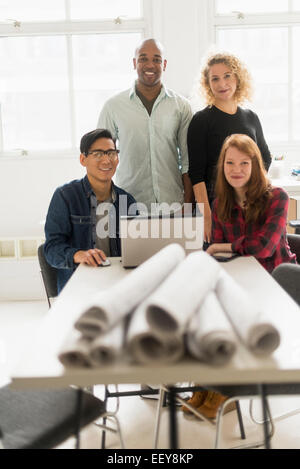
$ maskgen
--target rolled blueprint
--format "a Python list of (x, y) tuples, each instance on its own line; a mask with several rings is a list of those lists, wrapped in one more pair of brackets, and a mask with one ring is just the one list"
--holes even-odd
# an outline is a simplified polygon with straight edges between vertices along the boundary
[(175, 334), (166, 338), (156, 334), (149, 325), (146, 318), (146, 302), (144, 302), (135, 310), (131, 317), (127, 333), (127, 339), (126, 339), (128, 350), (134, 359), (139, 363), (145, 364), (164, 363), (173, 363), (179, 360), (184, 355), (184, 342), (182, 337)]
[(192, 317), (188, 325), (186, 335), (186, 343), (188, 351), (196, 358), (208, 364), (221, 366), (229, 362), (236, 350), (236, 339), (231, 326), (218, 300), (214, 291), (210, 291), (207, 295), (200, 307)]
[(185, 251), (179, 244), (171, 244), (164, 248), (126, 276), (120, 281), (110, 288), (95, 295), (87, 304), (81, 317), (76, 321), (75, 326), (84, 336), (91, 338), (95, 337), (111, 328), (126, 315), (129, 313), (155, 289), (185, 257)]
[(58, 356), (59, 359), (62, 364), (67, 367), (80, 368), (86, 368), (91, 367), (92, 364), (89, 356), (90, 350), (90, 341), (82, 338), (78, 332), (73, 330), (67, 339), (60, 352)]
[(89, 357), (91, 361), (93, 367), (98, 367), (109, 364), (113, 363), (117, 357), (121, 355), (123, 347), (124, 339), (124, 322), (122, 321), (113, 328), (104, 334), (96, 338), (91, 342), (90, 346), (90, 350)]
[(200, 251), (191, 254), (173, 270), (163, 283), (153, 293), (149, 298), (149, 304), (147, 308), (147, 319), (153, 330), (160, 334), (183, 334), (189, 320), (201, 303), (209, 291), (215, 288), (220, 269), (218, 262), (205, 252)]
[(276, 328), (263, 313), (258, 306), (247, 293), (244, 289), (237, 284), (232, 277), (222, 270), (216, 286), (216, 294), (233, 328), (240, 339), (248, 349), (257, 355), (269, 355), (280, 345), (280, 336), (279, 332)]

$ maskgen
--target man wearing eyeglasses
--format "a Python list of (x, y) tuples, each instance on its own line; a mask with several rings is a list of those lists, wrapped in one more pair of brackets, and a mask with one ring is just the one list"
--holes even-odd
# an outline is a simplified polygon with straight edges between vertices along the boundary
[(116, 183), (132, 194), (139, 203), (144, 203), (148, 211), (157, 204), (165, 203), (170, 204), (176, 203), (191, 202), (193, 197), (192, 186), (188, 175), (187, 130), (192, 117), (191, 108), (187, 100), (170, 90), (166, 89), (162, 82), (162, 73), (166, 70), (167, 62), (163, 55), (162, 47), (155, 39), (147, 39), (137, 48), (133, 62), (134, 68), (137, 72), (137, 79), (132, 89), (120, 93), (108, 100), (101, 111), (97, 127), (104, 127), (110, 130), (115, 138), (119, 141), (120, 155), (120, 162), (116, 175)]
[(58, 269), (58, 291), (60, 291), (71, 276), (77, 266), (82, 263), (95, 267), (104, 263), (107, 257), (120, 256), (119, 223), (119, 216), (128, 214), (130, 206), (134, 209), (135, 199), (129, 194), (115, 185), (112, 180), (118, 165), (118, 154), (113, 137), (109, 131), (104, 129), (98, 129), (84, 135), (81, 140), (80, 147), (80, 164), (86, 168), (86, 175), (83, 179), (75, 180), (56, 189), (49, 206), (45, 227), (46, 240), (44, 250), (46, 258), (50, 265)]

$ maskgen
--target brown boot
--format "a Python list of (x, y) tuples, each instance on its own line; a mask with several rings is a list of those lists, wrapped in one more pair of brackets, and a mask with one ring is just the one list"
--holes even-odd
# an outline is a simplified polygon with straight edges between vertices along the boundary
[[(205, 417), (209, 419), (215, 419), (217, 414), (218, 408), (229, 398), (221, 394), (213, 391), (209, 391), (207, 396), (204, 402), (201, 406), (197, 407), (197, 410)], [(226, 406), (224, 413), (225, 414), (231, 411), (236, 409), (235, 401)]]
[[(186, 402), (195, 408), (201, 407), (204, 402), (208, 394), (208, 391), (195, 391), (197, 392), (193, 392), (193, 394), (191, 398), (187, 400), (188, 401)], [(182, 411), (187, 413), (191, 413), (191, 410), (186, 407), (187, 406), (182, 406), (181, 409)]]

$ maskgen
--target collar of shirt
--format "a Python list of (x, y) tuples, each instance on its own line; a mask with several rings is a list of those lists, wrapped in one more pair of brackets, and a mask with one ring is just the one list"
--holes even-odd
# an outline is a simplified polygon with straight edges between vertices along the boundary
[[(171, 97), (171, 95), (162, 82), (162, 85), (161, 90), (157, 98), (157, 102), (166, 96)], [(137, 80), (136, 80), (133, 85), (131, 89), (129, 91), (129, 98), (131, 99), (134, 97), (138, 98), (136, 91)]]
[[(91, 197), (92, 195), (96, 197), (94, 192), (89, 182), (87, 175), (83, 178), (83, 185), (87, 198)], [(112, 182), (112, 188), (111, 195), (113, 203), (116, 201), (116, 193), (113, 181)]]
[(87, 174), (83, 179), (83, 185), (86, 196), (88, 199), (93, 193), (93, 191), (88, 179)]

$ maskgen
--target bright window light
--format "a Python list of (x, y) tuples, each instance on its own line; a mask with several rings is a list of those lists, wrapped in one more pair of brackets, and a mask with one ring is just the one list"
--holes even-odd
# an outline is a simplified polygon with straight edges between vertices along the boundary
[(70, 126), (68, 80), (66, 38), (62, 36), (54, 36), (50, 37), (13, 37), (0, 39), (0, 60), (2, 64), (0, 78), (0, 96), (3, 131), (3, 143), (4, 149), (28, 148), (45, 150), (53, 148), (70, 146)]
[(283, 12), (288, 11), (289, 5), (288, 0), (237, 0), (216, 0), (216, 14), (231, 14), (238, 11), (245, 13), (255, 14), (260, 13), (268, 13)]
[(71, 18), (74, 19), (93, 19), (97, 18), (104, 19), (121, 17), (126, 18), (136, 18), (141, 17), (141, 0), (83, 0), (70, 0)]
[(252, 107), (259, 115), (263, 124), (265, 134), (273, 141), (288, 140), (288, 29), (283, 27), (278, 28), (274, 27), (271, 28), (220, 29), (217, 33), (217, 42), (220, 47), (233, 53), (238, 55), (242, 61), (246, 64), (254, 80), (254, 97)]
[(125, 34), (119, 35), (110, 34), (77, 36), (73, 36), (73, 52), (74, 72), (73, 77), (74, 83), (75, 105), (76, 141), (78, 142), (83, 134), (91, 129), (95, 128), (101, 108), (107, 99), (121, 90), (129, 88), (133, 85), (135, 74), (132, 63), (135, 47), (141, 40), (141, 34), (135, 33), (129, 33)]
[[(132, 62), (135, 48), (145, 34), (146, 18), (142, 17), (143, 0), (0, 0), (0, 59), (1, 63), (0, 86), (0, 154), (5, 155), (19, 151), (51, 152), (53, 150), (68, 150), (72, 153), (78, 147), (81, 136), (96, 127), (99, 114), (105, 101), (114, 94), (132, 86), (135, 75)], [(17, 26), (10, 24), (12, 19), (21, 22)], [(48, 23), (44, 34), (44, 21)], [(95, 32), (95, 20), (97, 20), (97, 28)], [(90, 28), (88, 20), (92, 20)]]
[(61, 0), (0, 0), (0, 23), (8, 19), (12, 19), (22, 21), (44, 21), (65, 20), (65, 2)]

